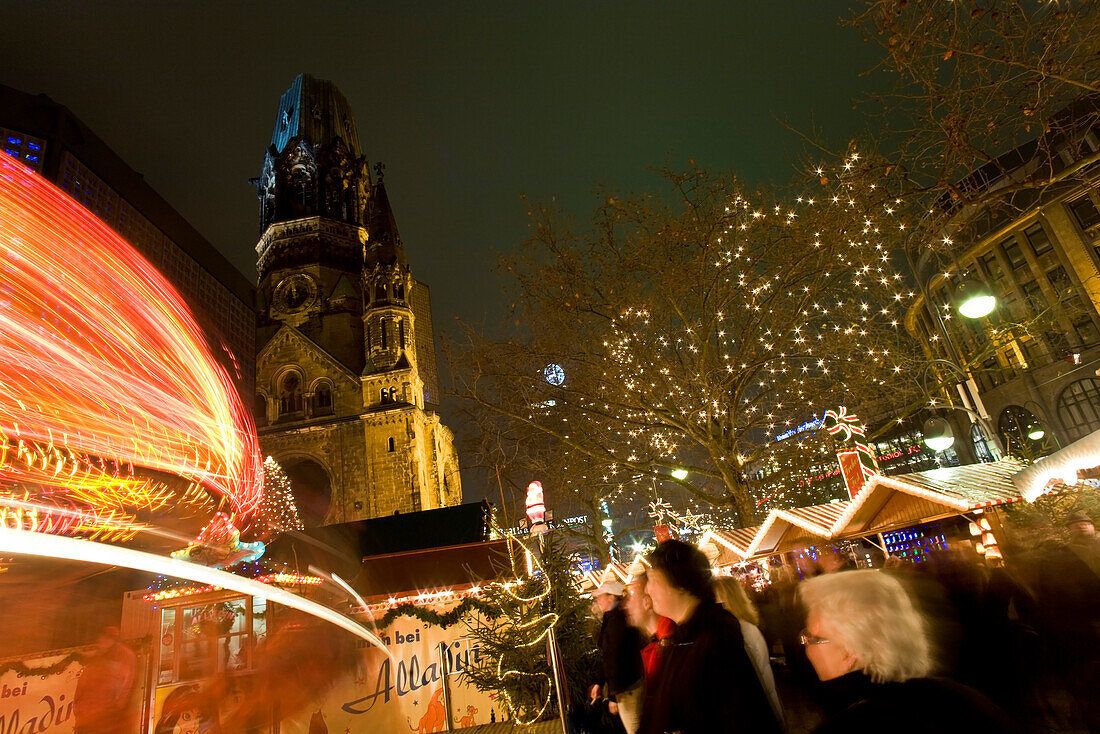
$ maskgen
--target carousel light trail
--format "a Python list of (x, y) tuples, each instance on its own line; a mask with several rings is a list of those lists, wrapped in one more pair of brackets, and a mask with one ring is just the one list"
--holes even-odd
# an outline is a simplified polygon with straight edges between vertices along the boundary
[(390, 654), (379, 638), (351, 619), (318, 603), (301, 597), (283, 589), (216, 569), (128, 548), (75, 538), (13, 529), (0, 526), (0, 553), (34, 556), (118, 566), (189, 580), (206, 586), (226, 589), (273, 602), (292, 608), (339, 627), (374, 645)]
[(154, 506), (163, 500), (156, 485), (133, 481), (134, 467), (144, 467), (187, 478), (230, 500), (236, 512), (248, 514), (257, 505), (262, 489), (261, 459), (252, 420), (224, 369), (213, 358), (202, 333), (182, 298), (157, 270), (111, 229), (56, 187), (7, 156), (0, 156), (0, 242), (5, 254), (0, 282), (0, 490), (16, 495), (27, 488), (44, 495), (68, 496), (92, 507)]

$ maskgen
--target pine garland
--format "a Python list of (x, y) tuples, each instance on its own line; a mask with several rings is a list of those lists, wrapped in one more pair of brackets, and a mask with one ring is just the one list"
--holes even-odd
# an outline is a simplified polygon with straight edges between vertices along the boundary
[(400, 617), (405, 616), (412, 617), (425, 624), (438, 626), (446, 628), (458, 622), (463, 616), (472, 611), (478, 611), (492, 617), (497, 608), (477, 598), (469, 596), (448, 612), (440, 613), (431, 608), (423, 607), (407, 602), (398, 605), (386, 611), (384, 615), (375, 621), (379, 628), (387, 627)]
[(19, 678), (26, 678), (37, 676), (44, 677), (61, 673), (75, 663), (83, 664), (88, 657), (83, 654), (75, 652), (66, 655), (60, 660), (50, 665), (39, 667), (29, 667), (21, 660), (13, 660), (0, 662), (0, 676), (14, 671)]

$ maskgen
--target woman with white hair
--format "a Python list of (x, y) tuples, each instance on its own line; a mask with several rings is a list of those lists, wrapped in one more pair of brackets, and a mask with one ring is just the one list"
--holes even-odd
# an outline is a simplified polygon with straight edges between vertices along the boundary
[(893, 734), (909, 732), (982, 732), (988, 734), (1016, 731), (1008, 717), (977, 691), (947, 680), (929, 677), (933, 667), (925, 625), (900, 581), (878, 570), (861, 570), (820, 576), (803, 582), (799, 590), (808, 612), (807, 627), (800, 636), (810, 662), (825, 686), (826, 719), (816, 731), (820, 733), (888, 730)]

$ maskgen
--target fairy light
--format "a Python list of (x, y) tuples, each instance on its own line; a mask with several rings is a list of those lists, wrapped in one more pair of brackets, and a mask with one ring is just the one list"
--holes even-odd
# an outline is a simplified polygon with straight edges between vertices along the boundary
[(137, 466), (187, 478), (228, 499), (238, 513), (254, 511), (262, 492), (261, 463), (253, 422), (226, 373), (212, 357), (202, 332), (182, 298), (158, 271), (106, 225), (50, 183), (7, 156), (0, 156), (0, 240), (5, 252), (5, 274), (0, 289), (0, 440), (0, 485), (78, 494), (82, 503), (121, 505), (156, 501), (131, 480)]

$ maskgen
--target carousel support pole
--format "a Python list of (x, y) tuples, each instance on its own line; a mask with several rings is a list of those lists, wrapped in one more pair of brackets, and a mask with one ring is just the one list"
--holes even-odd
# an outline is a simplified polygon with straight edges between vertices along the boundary
[(437, 650), (439, 657), (439, 663), (441, 674), (443, 705), (446, 712), (446, 731), (453, 731), (453, 714), (450, 699), (450, 695), (448, 677), (449, 673), (446, 654), (447, 648), (447, 643), (441, 641), (438, 645)]

